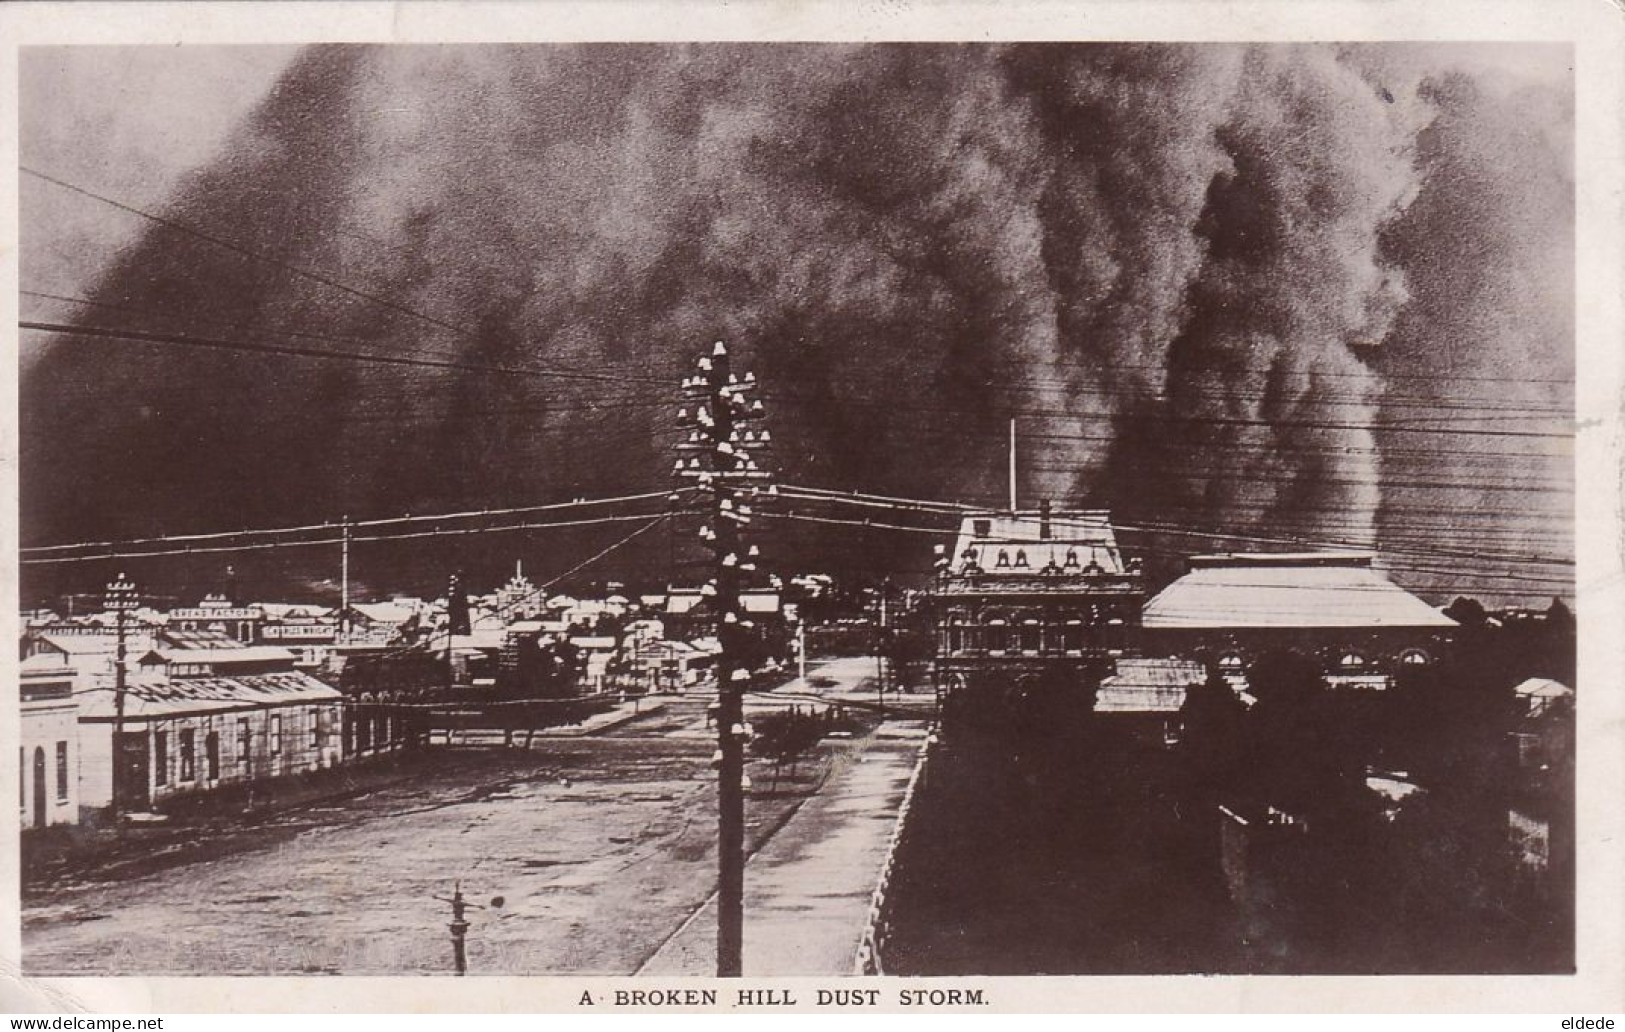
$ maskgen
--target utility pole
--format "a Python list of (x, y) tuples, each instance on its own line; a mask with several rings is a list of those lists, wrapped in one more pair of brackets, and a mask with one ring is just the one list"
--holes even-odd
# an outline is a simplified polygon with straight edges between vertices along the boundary
[(880, 648), (881, 655), (878, 657), (879, 673), (877, 694), (878, 698), (879, 716), (884, 719), (884, 698), (891, 667), (891, 642), (888, 621), (888, 603), (890, 583), (889, 577), (883, 580), (880, 592), (879, 606)]
[(760, 400), (746, 400), (756, 381), (752, 373), (741, 378), (731, 371), (727, 348), (719, 340), (709, 356), (698, 359), (698, 374), (683, 380), (684, 400), (695, 405), (691, 414), (686, 404), (678, 413), (679, 424), (691, 429), (687, 440), (680, 444), (675, 474), (694, 481), (708, 496), (710, 522), (699, 531), (714, 553), (714, 578), (700, 589), (710, 599), (718, 618), (717, 692), (718, 842), (719, 847), (717, 977), (742, 976), (744, 828), (743, 787), (745, 730), (741, 688), (750, 675), (742, 664), (741, 647), (751, 625), (744, 617), (740, 595), (744, 577), (755, 569), (756, 546), (744, 550), (740, 536), (752, 517), (748, 498), (777, 491), (756, 486), (770, 475), (757, 464), (756, 456), (771, 443), (770, 433), (747, 428), (764, 413)]
[(447, 651), (445, 671), (447, 693), (455, 688), (454, 639), (457, 634), (467, 635), (471, 633), (470, 622), (466, 597), (462, 592), (459, 575), (454, 572), (449, 578), (447, 600)]
[(134, 585), (121, 571), (115, 580), (106, 586), (105, 605), (115, 613), (116, 644), (114, 670), (114, 719), (112, 740), (110, 777), (113, 822), (116, 833), (122, 834), (122, 809), (128, 789), (124, 784), (124, 724), (126, 697), (126, 613), (140, 605)]
[(343, 518), (341, 530), (341, 604), (337, 624), (340, 640), (348, 641), (349, 575), (350, 545), (351, 530), (350, 519), (347, 513)]

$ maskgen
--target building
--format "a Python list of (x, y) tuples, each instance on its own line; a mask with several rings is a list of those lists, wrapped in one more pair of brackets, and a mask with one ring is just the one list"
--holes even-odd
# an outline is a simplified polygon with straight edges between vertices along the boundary
[[(295, 667), (293, 653), (268, 645), (225, 649), (152, 649), (132, 659), (124, 695), (123, 738), (119, 745), (121, 809), (144, 811), (174, 798), (335, 766), (342, 760), (341, 697), (337, 690)], [(113, 801), (114, 725), (117, 719), (117, 692), (109, 686), (81, 697), (78, 716), (81, 753), (80, 795), (85, 807), (105, 807)]]
[(1035, 511), (973, 513), (964, 518), (951, 552), (939, 558), (937, 582), (929, 600), (935, 618), (935, 677), (946, 708), (959, 695), (1014, 697), (1042, 683), (1074, 686), (1087, 693), (1112, 670), (1111, 659), (1123, 651), (1138, 620), (1143, 592), (1138, 564), (1124, 561), (1106, 511), (1052, 512), (1047, 503)]
[(1098, 713), (1153, 714), (1177, 714), (1184, 704), (1188, 690), (1206, 680), (1206, 668), (1200, 663), (1179, 659), (1128, 657), (1116, 659), (1111, 673), (1102, 679), (1097, 692), (1094, 709)]
[(420, 606), (412, 604), (410, 600), (394, 600), (387, 602), (351, 604), (340, 616), (339, 645), (390, 645), (404, 641), (419, 628), (423, 615)]
[(338, 631), (338, 615), (333, 609), (314, 605), (297, 605), (274, 603), (257, 603), (253, 606), (265, 615), (259, 629), (258, 642), (285, 648), (294, 653), (296, 666), (312, 670), (321, 670), (329, 664)]
[(496, 592), (493, 600), (496, 611), (510, 620), (533, 620), (546, 610), (546, 601), (540, 590), (523, 575), (522, 561), (516, 561), (514, 576)]
[[(93, 625), (53, 625), (27, 632), (22, 640), (22, 656), (24, 660), (41, 655), (50, 656), (72, 671), (73, 692), (82, 694), (112, 683), (118, 644), (116, 632)], [(125, 634), (126, 657), (137, 655), (155, 646), (159, 639), (153, 628), (132, 621)]]
[(1372, 555), (1357, 553), (1210, 554), (1191, 558), (1189, 572), (1168, 585), (1145, 605), (1142, 618), (1142, 650), (1149, 655), (1175, 656), (1212, 663), (1239, 688), (1244, 686), (1244, 669), (1263, 652), (1289, 648), (1316, 658), (1331, 687), (1376, 690), (1386, 688), (1401, 665), (1434, 663), (1448, 643), (1457, 623), (1424, 601), (1396, 585), (1372, 567)]
[(74, 670), (66, 662), (66, 655), (42, 652), (22, 661), (20, 668), (20, 720), (19, 783), (20, 827), (25, 830), (78, 822), (79, 790), (78, 707), (74, 689)]
[(249, 644), (259, 640), (258, 629), (266, 614), (256, 607), (235, 605), (223, 593), (212, 593), (203, 599), (197, 607), (175, 609), (170, 612), (167, 627), (181, 631), (214, 631), (228, 634), (242, 643)]

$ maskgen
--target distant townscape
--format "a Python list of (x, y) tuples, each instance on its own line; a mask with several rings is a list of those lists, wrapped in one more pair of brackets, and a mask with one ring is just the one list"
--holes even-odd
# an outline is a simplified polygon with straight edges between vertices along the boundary
[[(816, 574), (740, 591), (749, 630), (737, 661), (755, 697), (754, 767), (770, 762), (775, 789), (788, 759), (829, 750), (836, 712), (855, 714), (865, 736), (907, 726), (930, 730), (906, 794), (874, 800), (898, 824), (854, 961), (857, 970), (922, 974), (1061, 970), (1353, 970), (1383, 963), (1351, 929), (1373, 919), (1388, 925), (1387, 963), (1425, 970), (1472, 963), (1514, 970), (1563, 967), (1573, 872), (1573, 617), (1564, 605), (1491, 611), (1464, 597), (1441, 609), (1392, 583), (1365, 553), (1341, 552), (1194, 554), (1185, 574), (1149, 592), (1139, 561), (1121, 549), (1108, 512), (1053, 511), (971, 511), (914, 583), (846, 585)], [(717, 697), (718, 607), (709, 587), (630, 595), (619, 583), (573, 594), (541, 590), (518, 564), (495, 591), (368, 600), (340, 606), (237, 600), (227, 589), (169, 611), (136, 603), (127, 580), (114, 583), (105, 609), (24, 613), (20, 808), (29, 873), (41, 885), (170, 830), (344, 794), (347, 774), (401, 765), (432, 781), (434, 759), (481, 749), (543, 755), (566, 736), (632, 737), (683, 712), (710, 725)], [(1139, 825), (1122, 858), (1138, 867), (1118, 890), (1181, 898), (1202, 931), (1171, 952), (1144, 944), (1141, 955), (1071, 949), (1032, 889), (1064, 875), (1073, 892), (1104, 893), (1115, 876), (1072, 882), (1108, 838)], [(1033, 934), (1007, 943), (998, 928), (1025, 911)], [(999, 884), (990, 864), (1024, 876), (979, 900), (976, 887)], [(781, 724), (798, 713), (821, 719), (810, 737)], [(1146, 931), (1133, 919), (1115, 933), (1139, 941)], [(1004, 848), (960, 826), (971, 817)], [(953, 900), (954, 921), (925, 919)], [(1429, 933), (1419, 940), (1393, 926), (1410, 923)], [(1396, 918), (1392, 906), (1430, 915)]]

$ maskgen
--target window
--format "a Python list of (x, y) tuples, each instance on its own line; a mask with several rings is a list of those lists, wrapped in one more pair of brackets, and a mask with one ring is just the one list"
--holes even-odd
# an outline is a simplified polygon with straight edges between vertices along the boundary
[(270, 751), (272, 755), (280, 755), (282, 742), (282, 716), (274, 713), (271, 717), (270, 744)]
[(1426, 652), (1420, 649), (1408, 649), (1400, 655), (1400, 662), (1405, 666), (1424, 666), (1430, 662), (1430, 658)]
[(160, 785), (167, 785), (169, 778), (169, 764), (168, 731), (159, 730), (154, 732), (154, 768), (155, 784)]
[(1021, 651), (1028, 652), (1036, 652), (1040, 650), (1040, 627), (1037, 620), (1029, 619), (1023, 623), (1018, 632), (1018, 644)]
[(207, 733), (205, 741), (205, 751), (207, 774), (208, 779), (216, 780), (220, 777), (219, 770), (220, 753), (219, 746), (219, 734), (212, 730)]
[(1081, 620), (1070, 620), (1062, 630), (1062, 648), (1067, 652), (1081, 651), (1083, 647), (1084, 635)]
[(314, 749), (322, 749), (326, 743), (327, 730), (323, 723), (322, 712), (318, 709), (311, 709), (310, 714)]
[(1220, 657), (1218, 664), (1221, 670), (1229, 672), (1238, 672), (1242, 669), (1244, 664), (1241, 656), (1236, 653), (1226, 653)]
[(195, 779), (195, 729), (187, 728), (180, 731), (180, 766), (179, 781), (190, 781)]
[(1027, 568), (1029, 565), (1027, 557), (1024, 549), (1018, 549), (1015, 554), (1014, 566), (1020, 568)]
[(1345, 669), (1361, 669), (1367, 664), (1363, 656), (1355, 652), (1348, 652), (1343, 655), (1340, 661), (1340, 665)]
[(57, 741), (56, 746), (56, 797), (58, 801), (67, 801), (69, 793), (69, 750), (67, 741)]
[(252, 740), (249, 719), (241, 718), (238, 723), (238, 759), (240, 764), (247, 765), (250, 759)]

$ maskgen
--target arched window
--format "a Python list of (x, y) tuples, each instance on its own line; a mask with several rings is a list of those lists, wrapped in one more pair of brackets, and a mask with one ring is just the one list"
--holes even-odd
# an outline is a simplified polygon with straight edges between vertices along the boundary
[(1040, 648), (1040, 625), (1037, 619), (1030, 618), (1023, 621), (1018, 630), (1017, 645), (1020, 651), (1027, 652), (1038, 652)]
[(1084, 646), (1084, 628), (1082, 619), (1073, 615), (1061, 628), (1061, 646), (1064, 651), (1071, 652), (1080, 652)]
[(1366, 665), (1366, 659), (1360, 654), (1354, 651), (1344, 652), (1340, 660), (1340, 666), (1346, 670), (1356, 670), (1363, 669)]
[(1024, 549), (1017, 549), (1015, 556), (1014, 566), (1018, 568), (1027, 568), (1029, 565), (1027, 557)]
[(1233, 652), (1226, 652), (1218, 658), (1218, 665), (1221, 671), (1228, 673), (1242, 671), (1244, 667), (1244, 660), (1240, 654)]
[(1408, 666), (1424, 666), (1429, 664), (1431, 660), (1427, 652), (1421, 649), (1414, 648), (1403, 651), (1399, 657), (1401, 664)]

